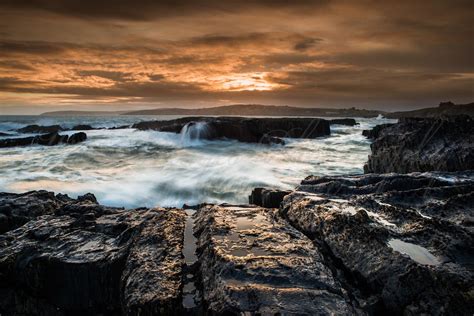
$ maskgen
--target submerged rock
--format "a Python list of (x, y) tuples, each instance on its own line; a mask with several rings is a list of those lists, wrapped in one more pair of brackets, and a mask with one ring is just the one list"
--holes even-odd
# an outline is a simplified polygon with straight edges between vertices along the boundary
[(414, 119), (403, 118), (396, 124), (390, 126), (376, 127), (366, 135), (376, 138), (371, 145), (372, 152), (364, 169), (365, 173), (378, 173), (395, 172), (400, 173), (432, 171), (453, 171), (474, 170), (474, 120), (468, 116), (454, 116), (454, 117)]
[(192, 124), (201, 123), (205, 124), (206, 132), (201, 134), (201, 139), (223, 139), (221, 138), (234, 139), (243, 142), (257, 143), (260, 142), (264, 143), (275, 142), (280, 143), (282, 138), (286, 137), (291, 138), (313, 138), (330, 135), (329, 121), (315, 118), (252, 118), (230, 117), (187, 117), (169, 121), (153, 121), (136, 123), (131, 127), (141, 130), (147, 130), (149, 129), (168, 132), (180, 133), (185, 129), (188, 124)]
[(45, 134), (38, 136), (27, 137), (21, 138), (9, 138), (0, 140), (0, 148), (13, 147), (21, 146), (38, 145), (52, 146), (60, 144), (74, 144), (87, 140), (87, 135), (83, 132), (75, 133), (70, 136), (66, 135), (61, 135), (56, 132), (52, 132), (54, 133)]
[(473, 290), (474, 238), (472, 227), (474, 212), (472, 207), (474, 200), (474, 174), (450, 173), (399, 175), (395, 174), (379, 175), (320, 177), (308, 177), (296, 191), (285, 197), (280, 212), (293, 226), (322, 246), (343, 277), (341, 283), (348, 284), (350, 293), (364, 310), (371, 313), (472, 315), (474, 311)]
[(271, 315), (280, 314), (320, 315), (327, 314), (353, 314), (354, 310), (348, 298), (315, 245), (305, 236), (276, 215), (273, 210), (247, 206), (213, 205), (206, 205), (198, 211), (196, 221), (196, 232), (198, 239), (198, 253), (203, 290), (203, 298), (210, 314), (237, 314), (241, 313)]
[(24, 195), (4, 194), (0, 197), (3, 205), (9, 205), (12, 212), (37, 211), (29, 222), (0, 236), (0, 315), (68, 315), (72, 314), (133, 315), (154, 315), (175, 312), (179, 303), (183, 262), (181, 254), (185, 215), (183, 210), (161, 208), (129, 210), (99, 206), (90, 194), (74, 200), (65, 196), (43, 191), (28, 193)]

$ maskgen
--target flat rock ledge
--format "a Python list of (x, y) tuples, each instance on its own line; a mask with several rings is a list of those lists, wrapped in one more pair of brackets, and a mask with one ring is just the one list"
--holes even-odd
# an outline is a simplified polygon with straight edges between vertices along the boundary
[(471, 315), (474, 311), (474, 282), (473, 278), (474, 256), (474, 207), (474, 173), (416, 173), (405, 175), (392, 174), (378, 175), (322, 177), (309, 177), (291, 194), (285, 197), (279, 213), (296, 228), (322, 247), (347, 281), (339, 281), (347, 286), (349, 292), (366, 312), (378, 314), (433, 315)]
[(288, 314), (324, 315), (333, 314), (352, 314), (354, 310), (348, 297), (334, 277), (330, 268), (325, 265), (324, 259), (311, 240), (295, 229), (276, 214), (276, 210), (247, 206), (211, 205), (200, 209), (197, 214), (196, 229), (198, 240), (198, 253), (200, 264), (200, 273), (202, 277), (204, 301), (208, 302), (207, 310), (213, 314), (235, 314), (244, 313), (265, 315)]
[[(0, 236), (0, 315), (82, 315), (152, 315), (177, 313), (180, 302), (183, 263), (182, 250), (185, 214), (182, 210), (161, 208), (128, 210), (99, 206), (91, 194), (73, 200), (64, 195), (55, 195), (49, 192), (41, 191), (19, 195), (3, 193), (1, 211), (4, 217), (8, 217), (8, 212), (16, 213), (10, 217), (26, 216), (23, 211), (32, 210), (27, 223)], [(14, 228), (19, 222), (13, 221), (14, 225), (8, 228)], [(33, 205), (27, 201), (36, 201)]]
[[(308, 177), (294, 191), (281, 193), (276, 190), (263, 189), (253, 195), (257, 200), (263, 191), (276, 198), (270, 202), (280, 205), (276, 208), (253, 205), (204, 204), (196, 206), (194, 216), (181, 209), (143, 208), (128, 210), (100, 205), (91, 193), (75, 199), (45, 191), (35, 191), (22, 194), (0, 193), (0, 311), (1, 315), (216, 315), (381, 315), (472, 315), (474, 311), (474, 208), (474, 172), (432, 172), (427, 173)], [(197, 260), (187, 266), (185, 237), (190, 228), (194, 235)], [(190, 292), (196, 305), (190, 309), (182, 307)], [(195, 288), (189, 288), (190, 273)]]

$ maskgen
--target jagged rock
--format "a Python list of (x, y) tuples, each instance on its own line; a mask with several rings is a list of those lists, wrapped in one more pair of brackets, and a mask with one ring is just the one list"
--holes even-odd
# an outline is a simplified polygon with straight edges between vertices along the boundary
[(358, 124), (355, 119), (349, 118), (345, 118), (341, 119), (333, 119), (329, 120), (330, 124), (333, 125), (341, 125), (354, 126)]
[(474, 215), (473, 202), (474, 182), (472, 173), (399, 174), (327, 177), (308, 177), (296, 191), (285, 197), (279, 213), (291, 222), (294, 227), (313, 239), (315, 243), (322, 246), (338, 270), (342, 271), (340, 282), (349, 285), (348, 291), (365, 311), (378, 314), (424, 314), (471, 315), (474, 311), (473, 291), (474, 237), (471, 223)]
[(330, 135), (329, 123), (327, 120), (311, 118), (251, 118), (229, 117), (187, 117), (169, 121), (153, 121), (136, 123), (131, 127), (141, 130), (145, 130), (149, 129), (168, 132), (180, 133), (187, 124), (193, 125), (198, 122), (205, 122), (205, 128), (199, 136), (205, 139), (218, 139), (222, 138), (233, 139), (243, 142), (249, 142), (256, 143), (261, 142), (266, 143), (275, 141), (280, 142), (280, 138), (284, 137), (295, 138), (313, 138)]
[(0, 199), (13, 201), (12, 209), (20, 208), (35, 210), (35, 203), (44, 209), (36, 215), (49, 214), (36, 217), (22, 226), (0, 236), (0, 315), (51, 315), (90, 314), (115, 315), (123, 313), (129, 315), (149, 315), (164, 314), (179, 311), (183, 259), (181, 254), (185, 215), (184, 211), (175, 209), (146, 209), (128, 210), (104, 207), (97, 204), (93, 195), (86, 195), (76, 200), (42, 191), (29, 193), (25, 195), (3, 194)]
[(253, 189), (249, 198), (249, 203), (267, 208), (278, 208), (283, 200), (284, 196), (289, 194), (293, 191), (287, 190), (282, 190), (262, 188)]
[(56, 125), (42, 126), (34, 124), (35, 125), (29, 125), (25, 127), (18, 129), (17, 128), (17, 132), (24, 133), (57, 133), (61, 131), (63, 131), (63, 129), (60, 125)]
[(468, 116), (455, 116), (442, 118), (409, 119), (405, 118), (400, 119), (399, 123), (383, 128), (379, 131), (374, 133), (377, 137), (371, 145), (372, 152), (364, 169), (365, 173), (377, 173), (396, 172), (400, 173), (432, 171), (461, 171), (474, 169), (474, 120)]
[(61, 135), (55, 132), (36, 136), (20, 138), (9, 138), (0, 140), (0, 148), (13, 147), (19, 146), (40, 145), (51, 146), (68, 143), (69, 144), (75, 144), (79, 142), (85, 141), (87, 139), (87, 135), (82, 132), (76, 133), (70, 136), (66, 135)]
[(223, 205), (219, 206), (207, 205), (200, 209), (197, 214), (195, 230), (198, 238), (198, 254), (203, 286), (203, 298), (210, 314), (238, 314), (242, 313), (270, 315), (281, 314), (304, 314), (308, 315), (339, 314), (353, 314), (355, 309), (350, 305), (350, 300), (334, 277), (330, 268), (325, 265), (324, 259), (313, 243), (305, 236), (293, 228), (269, 209), (244, 206)]
[(370, 139), (375, 139), (379, 137), (380, 133), (383, 129), (391, 126), (395, 124), (392, 123), (385, 123), (387, 124), (383, 124), (377, 125), (370, 130), (363, 130), (362, 135)]

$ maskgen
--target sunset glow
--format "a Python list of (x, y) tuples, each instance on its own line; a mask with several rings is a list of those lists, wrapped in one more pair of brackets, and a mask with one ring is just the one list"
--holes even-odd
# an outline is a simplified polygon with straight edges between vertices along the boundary
[(406, 1), (368, 3), (362, 2), (305, 1), (268, 3), (264, 1), (226, 2), (202, 1), (202, 3), (184, 2), (177, 6), (169, 6), (160, 2), (141, 2), (102, 5), (86, 2), (78, 6), (55, 0), (41, 8), (36, 1), (8, 1), (0, 4), (0, 97), (0, 109), (3, 113), (32, 112), (38, 113), (51, 107), (78, 110), (84, 104), (99, 110), (117, 108), (136, 109), (166, 106), (203, 107), (236, 103), (261, 103), (281, 105), (338, 107), (349, 106), (410, 108), (433, 105), (446, 98), (461, 103), (471, 100), (473, 83), (473, 45), (467, 38), (472, 38), (471, 13), (461, 4), (437, 1), (428, 5)]

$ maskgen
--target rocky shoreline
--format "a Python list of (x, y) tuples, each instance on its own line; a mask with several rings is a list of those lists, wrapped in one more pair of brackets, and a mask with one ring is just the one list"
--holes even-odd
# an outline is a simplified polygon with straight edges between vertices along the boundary
[[(374, 140), (365, 175), (329, 176), (309, 176), (291, 192), (257, 187), (249, 197), (249, 205), (196, 205), (193, 211), (173, 208), (142, 208), (129, 210), (100, 205), (91, 193), (74, 199), (47, 191), (34, 191), (21, 194), (0, 193), (0, 315), (59, 315), (82, 314), (94, 315), (275, 314), (402, 315), (471, 315), (474, 311), (474, 230), (474, 187), (472, 123), (468, 117), (444, 119), (404, 119), (393, 125), (378, 127), (365, 134)], [(188, 228), (196, 238), (196, 260), (188, 265), (185, 237)], [(170, 125), (144, 124), (142, 128), (181, 130), (188, 120)], [(241, 139), (254, 139), (273, 123), (269, 123)], [(450, 160), (450, 153), (456, 153), (458, 163), (442, 163)], [(410, 163), (421, 157), (429, 164)]]

